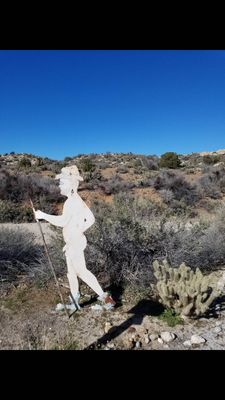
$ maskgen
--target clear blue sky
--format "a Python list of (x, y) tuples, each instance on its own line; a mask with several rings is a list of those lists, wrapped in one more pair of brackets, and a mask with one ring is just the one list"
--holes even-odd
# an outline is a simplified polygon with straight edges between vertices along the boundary
[(81, 153), (128, 152), (159, 155), (167, 151), (174, 151), (178, 153), (188, 153), (202, 151), (210, 151), (225, 148), (225, 51), (213, 50), (166, 50), (162, 51), (152, 50), (92, 50), (88, 51), (76, 50), (42, 50), (11, 51), (0, 50), (0, 154), (13, 151), (20, 153), (25, 152), (60, 160), (67, 156), (72, 156)]

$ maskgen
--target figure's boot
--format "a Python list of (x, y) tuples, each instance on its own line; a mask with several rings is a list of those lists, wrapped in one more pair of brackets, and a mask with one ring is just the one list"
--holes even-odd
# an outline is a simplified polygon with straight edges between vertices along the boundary
[(71, 304), (70, 307), (70, 309), (75, 309), (75, 306), (77, 310), (80, 310), (81, 308), (79, 304), (80, 294), (79, 292), (75, 295), (72, 294), (69, 296)]
[(109, 294), (110, 293), (104, 292), (104, 294), (103, 295), (98, 297), (98, 300), (102, 302), (104, 307), (104, 308), (108, 310), (113, 308), (116, 304), (116, 303), (113, 299)]
[(81, 308), (79, 304), (79, 300), (80, 296), (79, 292), (74, 296), (72, 296), (72, 293), (69, 297), (70, 301), (70, 304), (65, 304), (65, 308), (64, 306), (62, 303), (58, 303), (56, 307), (56, 311), (60, 311), (65, 309), (66, 306), (66, 309), (73, 311), (80, 310)]

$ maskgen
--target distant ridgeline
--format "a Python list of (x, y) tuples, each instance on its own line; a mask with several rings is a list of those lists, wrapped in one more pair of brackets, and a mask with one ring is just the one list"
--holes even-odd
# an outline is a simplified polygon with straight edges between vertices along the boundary
[(40, 208), (46, 212), (53, 214), (60, 213), (64, 199), (60, 194), (55, 176), (60, 172), (63, 167), (75, 164), (78, 168), (84, 180), (79, 187), (81, 195), (91, 203), (96, 200), (111, 201), (117, 195), (147, 197), (152, 203), (152, 212), (156, 214), (165, 210), (172, 215), (195, 215), (202, 209), (209, 213), (214, 210), (216, 203), (223, 198), (225, 191), (224, 169), (225, 165), (225, 150), (216, 150), (218, 151), (186, 154), (178, 154), (174, 152), (167, 152), (159, 156), (128, 153), (81, 154), (72, 157), (66, 156), (63, 161), (52, 160), (47, 157), (42, 157), (26, 153), (18, 154), (14, 152), (0, 156), (0, 222), (26, 222), (33, 221), (32, 211), (29, 204), (29, 197), (31, 197), (36, 208)]

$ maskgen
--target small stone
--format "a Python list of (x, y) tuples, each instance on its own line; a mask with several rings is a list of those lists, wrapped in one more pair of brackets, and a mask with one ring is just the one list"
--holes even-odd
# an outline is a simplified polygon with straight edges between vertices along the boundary
[(162, 332), (160, 335), (163, 341), (168, 343), (174, 340), (176, 337), (174, 333), (169, 332), (165, 331), (167, 332)]
[(191, 347), (192, 345), (191, 341), (189, 340), (185, 340), (187, 341), (183, 342), (183, 345), (186, 347)]
[(56, 306), (55, 311), (60, 311), (64, 310), (64, 305), (62, 303), (58, 303)]
[(191, 338), (191, 343), (194, 344), (202, 344), (206, 342), (206, 339), (198, 335), (192, 335)]
[(106, 322), (104, 328), (104, 333), (108, 333), (112, 326), (113, 325), (109, 322)]
[(108, 343), (107, 346), (109, 348), (114, 348), (115, 346), (115, 344), (113, 343)]
[(132, 341), (128, 341), (126, 344), (126, 347), (129, 349), (133, 349), (135, 345), (136, 344)]
[(159, 336), (158, 334), (153, 334), (155, 333), (151, 334), (150, 333), (149, 337), (151, 341), (157, 340)]
[(222, 325), (222, 321), (218, 320), (220, 321), (216, 321), (215, 325), (218, 326)]
[(98, 304), (91, 306), (91, 309), (97, 311), (103, 311), (103, 306), (102, 306)]
[(222, 328), (219, 326), (215, 326), (217, 327), (213, 328), (213, 333), (218, 334), (222, 332)]
[(132, 334), (131, 333), (130, 337), (132, 340), (136, 342), (137, 341), (139, 341), (140, 337), (138, 333), (137, 332)]
[(163, 344), (163, 342), (162, 338), (158, 338), (158, 342), (161, 344)]
[(141, 342), (139, 341), (138, 340), (135, 344), (136, 349), (137, 348), (140, 348), (141, 346)]
[(150, 341), (148, 334), (145, 334), (144, 337), (144, 341), (147, 345)]

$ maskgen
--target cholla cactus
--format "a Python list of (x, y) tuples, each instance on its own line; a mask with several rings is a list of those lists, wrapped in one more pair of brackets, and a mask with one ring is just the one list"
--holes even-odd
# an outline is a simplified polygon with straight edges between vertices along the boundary
[(173, 308), (175, 312), (184, 316), (193, 315), (199, 316), (205, 313), (209, 306), (215, 298), (219, 296), (220, 292), (217, 286), (217, 280), (213, 273), (204, 276), (198, 268), (194, 271), (183, 263), (177, 268), (170, 267), (166, 259), (164, 260), (161, 266), (158, 261), (154, 261), (153, 264), (154, 274), (158, 281), (156, 285), (161, 302), (168, 308)]

